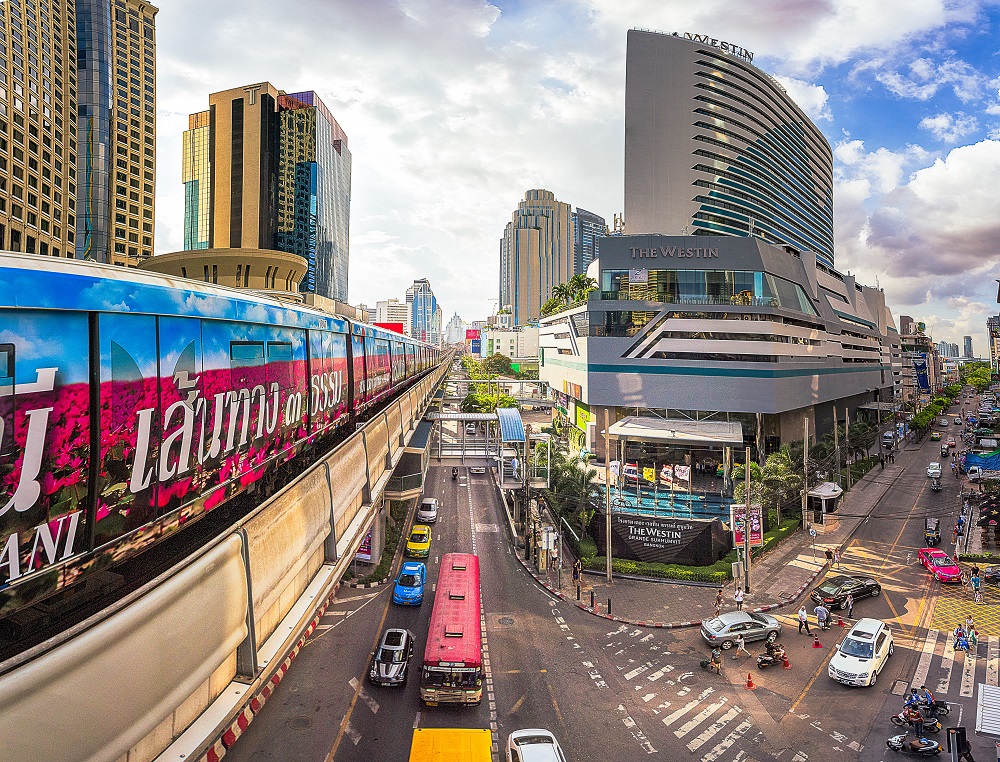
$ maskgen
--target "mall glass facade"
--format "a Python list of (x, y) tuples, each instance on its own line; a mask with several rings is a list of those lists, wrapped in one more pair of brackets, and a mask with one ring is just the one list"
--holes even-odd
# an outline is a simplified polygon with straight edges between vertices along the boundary
[(185, 208), (183, 233), (185, 250), (208, 249), (210, 245), (211, 178), (210, 155), (210, 112), (206, 111), (189, 115), (189, 129), (182, 134), (182, 181), (184, 185)]

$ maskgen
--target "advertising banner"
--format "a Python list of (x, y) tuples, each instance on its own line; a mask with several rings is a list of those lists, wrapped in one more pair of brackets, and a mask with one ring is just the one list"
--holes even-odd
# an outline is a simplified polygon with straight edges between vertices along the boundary
[(465, 336), (466, 340), (470, 341), (480, 339), (480, 331), (477, 329), (466, 329)]
[(369, 563), (372, 561), (372, 532), (370, 529), (365, 535), (356, 553), (356, 560)]
[(918, 388), (924, 390), (929, 390), (930, 388), (926, 355), (919, 355), (913, 358), (913, 366)]
[[(744, 529), (746, 517), (746, 510), (744, 505), (730, 505), (730, 524), (733, 535), (734, 547), (744, 547)], [(763, 546), (763, 534), (762, 511), (761, 506), (753, 504), (750, 508), (750, 522), (749, 543), (751, 547)]]
[[(712, 563), (729, 550), (728, 538), (719, 519), (711, 520), (645, 516), (619, 513), (612, 511), (612, 549), (614, 557), (652, 562), (703, 565)], [(599, 508), (591, 525), (591, 532), (601, 553), (605, 552), (605, 517)]]
[(481, 350), (481, 341), (479, 338), (471, 340), (471, 352), (474, 354), (479, 354)]

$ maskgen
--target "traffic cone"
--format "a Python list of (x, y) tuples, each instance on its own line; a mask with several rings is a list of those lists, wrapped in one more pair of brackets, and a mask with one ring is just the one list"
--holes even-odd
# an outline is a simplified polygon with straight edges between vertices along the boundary
[(846, 626), (842, 616), (838, 614), (838, 620), (837, 625), (842, 628)]
[(789, 661), (787, 655), (783, 656), (782, 669), (788, 670), (792, 669)]
[(751, 673), (748, 672), (747, 677), (744, 688), (748, 690), (753, 690), (756, 686), (753, 681)]
[(814, 633), (814, 641), (812, 645), (812, 648), (821, 648), (823, 647), (820, 641), (819, 640), (818, 633)]

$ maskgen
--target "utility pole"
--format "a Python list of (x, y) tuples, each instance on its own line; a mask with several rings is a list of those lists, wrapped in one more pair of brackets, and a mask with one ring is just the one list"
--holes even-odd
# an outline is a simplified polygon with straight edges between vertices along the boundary
[(751, 500), (750, 489), (750, 447), (745, 447), (745, 502), (744, 535), (745, 577), (745, 592), (750, 594), (751, 566), (750, 529)]
[(609, 412), (605, 407), (604, 414), (604, 427), (605, 459), (606, 463), (605, 476), (606, 489), (605, 514), (606, 518), (605, 527), (606, 555), (606, 579), (608, 583), (612, 583), (612, 561), (611, 500), (610, 463), (611, 455), (610, 451)]
[(836, 406), (833, 407), (834, 419), (834, 431), (835, 453), (836, 463), (837, 481), (838, 487), (841, 483), (841, 465), (839, 438), (839, 425)]
[[(849, 440), (849, 428), (850, 416), (849, 407), (847, 407), (845, 411), (845, 445), (847, 449), (847, 459), (849, 460), (851, 452)], [(852, 484), (852, 474), (851, 463), (847, 462), (847, 474), (846, 478), (847, 490), (850, 491)]]
[(804, 416), (803, 435), (803, 478), (802, 499), (801, 508), (803, 521), (806, 520), (808, 501), (808, 443), (809, 437), (808, 432), (809, 428), (808, 415)]

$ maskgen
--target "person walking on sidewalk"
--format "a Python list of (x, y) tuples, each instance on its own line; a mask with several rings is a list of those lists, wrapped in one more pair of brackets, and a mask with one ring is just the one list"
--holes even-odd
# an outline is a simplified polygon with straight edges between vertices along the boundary
[(958, 756), (959, 762), (975, 762), (974, 758), (973, 758), (971, 745), (966, 736), (959, 741), (958, 752)]
[(843, 606), (847, 609), (847, 614), (848, 618), (853, 618), (853, 611), (854, 599), (852, 593), (848, 593)]
[(735, 591), (734, 598), (737, 610), (742, 611), (744, 596), (743, 590), (737, 586)]
[(832, 549), (828, 547), (825, 551), (826, 562), (832, 567), (834, 557)]
[(833, 561), (835, 565), (839, 570), (841, 561), (841, 554), (839, 549), (835, 549), (833, 553)]
[(801, 634), (804, 627), (807, 635), (811, 634), (808, 619), (808, 613), (805, 605), (803, 603), (798, 612), (798, 633)]
[(582, 583), (582, 562), (578, 558), (574, 563), (572, 573), (574, 587), (579, 591)]
[(751, 655), (745, 646), (745, 641), (742, 633), (739, 633), (735, 640), (736, 650), (733, 656), (734, 660), (738, 658), (740, 653), (741, 652), (748, 657)]
[(724, 599), (723, 594), (723, 590), (720, 586), (715, 599), (716, 614), (718, 617), (721, 613), (722, 608)]

